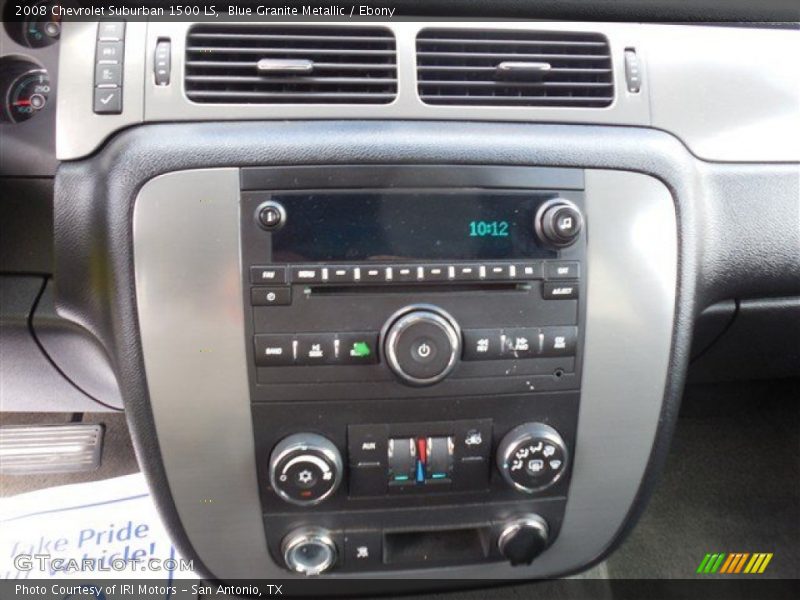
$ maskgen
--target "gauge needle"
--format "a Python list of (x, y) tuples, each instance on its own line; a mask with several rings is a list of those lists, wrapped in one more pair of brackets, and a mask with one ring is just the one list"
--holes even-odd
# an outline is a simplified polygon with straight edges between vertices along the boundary
[(28, 100), (20, 100), (13, 103), (11, 103), (15, 106), (24, 106), (29, 105), (32, 103)]

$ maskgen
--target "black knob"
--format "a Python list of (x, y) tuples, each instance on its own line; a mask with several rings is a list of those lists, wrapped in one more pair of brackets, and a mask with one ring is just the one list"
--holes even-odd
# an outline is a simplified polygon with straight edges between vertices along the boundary
[(572, 203), (561, 198), (557, 198), (544, 203), (537, 212), (535, 220), (535, 230), (545, 244), (559, 248), (569, 246), (576, 243), (583, 225), (583, 219), (580, 210)]
[(318, 504), (335, 492), (341, 481), (343, 468), (341, 456), (336, 446), (329, 440), (319, 435), (310, 433), (299, 433), (287, 437), (277, 444), (271, 453), (269, 465), (270, 483), (277, 494), (284, 500), (296, 505), (307, 506)]
[(498, 539), (498, 548), (502, 555), (508, 559), (512, 566), (529, 564), (547, 547), (549, 531), (546, 521), (537, 515), (527, 515), (506, 524)]
[(542, 423), (527, 423), (512, 429), (502, 440), (497, 449), (497, 466), (504, 479), (517, 490), (528, 493), (540, 491), (555, 484), (564, 474), (568, 458), (567, 447), (560, 435), (554, 428)]
[(261, 227), (268, 231), (275, 231), (283, 227), (286, 221), (286, 213), (284, 208), (280, 203), (269, 200), (260, 204), (256, 210), (256, 220)]
[(390, 319), (384, 335), (384, 354), (390, 368), (404, 383), (421, 386), (433, 384), (445, 378), (455, 366), (461, 349), (461, 335), (457, 324), (447, 313), (438, 308), (425, 305), (408, 307)]

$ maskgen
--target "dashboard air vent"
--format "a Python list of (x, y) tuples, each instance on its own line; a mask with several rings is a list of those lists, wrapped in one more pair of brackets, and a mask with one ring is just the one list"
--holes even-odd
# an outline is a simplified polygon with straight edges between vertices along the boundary
[(603, 35), (592, 33), (538, 32), (532, 31), (427, 29), (419, 33), (417, 41), (418, 89), (421, 100), (426, 104), (441, 105), (568, 107), (607, 107), (614, 99), (612, 63), (608, 41)]
[(314, 103), (319, 104), (385, 104), (395, 99), (397, 90), (395, 39), (389, 30), (382, 28), (318, 26), (282, 26), (220, 25), (200, 24), (191, 28), (186, 39), (185, 90), (188, 98), (197, 103), (254, 104)]

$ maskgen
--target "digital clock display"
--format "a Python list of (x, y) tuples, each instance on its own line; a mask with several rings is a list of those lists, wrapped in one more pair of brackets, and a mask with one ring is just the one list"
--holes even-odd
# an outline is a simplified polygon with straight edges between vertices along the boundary
[(510, 226), (508, 221), (471, 221), (469, 224), (469, 235), (472, 237), (509, 237), (509, 228)]
[(539, 245), (533, 227), (534, 216), (539, 205), (555, 195), (541, 192), (491, 192), (437, 191), (425, 192), (387, 191), (373, 192), (286, 193), (273, 194), (271, 198), (284, 206), (287, 216), (285, 226), (272, 234), (272, 262), (319, 262), (492, 260), (554, 257), (554, 252)]

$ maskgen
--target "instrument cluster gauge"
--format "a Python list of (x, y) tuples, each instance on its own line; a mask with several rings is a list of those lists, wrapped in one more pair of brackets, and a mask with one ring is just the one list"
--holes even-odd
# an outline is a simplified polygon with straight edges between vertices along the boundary
[(61, 21), (57, 11), (52, 10), (58, 2), (51, 0), (46, 2), (18, 3), (7, 2), (3, 17), (7, 31), (10, 37), (19, 44), (31, 48), (42, 48), (58, 42), (61, 31)]
[(2, 96), (2, 111), (0, 111), (0, 121), (11, 123), (19, 123), (30, 119), (34, 117), (47, 106), (51, 88), (49, 76), (46, 69), (30, 61), (23, 59), (3, 57), (0, 61), (0, 92)]

